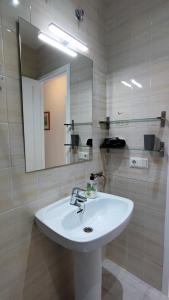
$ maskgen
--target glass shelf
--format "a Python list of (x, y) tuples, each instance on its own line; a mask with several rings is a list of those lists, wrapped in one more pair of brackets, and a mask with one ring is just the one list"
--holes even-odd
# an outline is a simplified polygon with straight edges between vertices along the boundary
[(72, 123), (65, 123), (64, 125), (68, 127), (70, 127), (74, 129), (75, 126), (92, 126), (93, 124), (93, 122), (87, 122), (75, 123), (72, 119)]
[(148, 122), (160, 122), (161, 126), (161, 127), (165, 127), (166, 119), (166, 111), (162, 111), (161, 114), (161, 116), (159, 117), (148, 118), (128, 119), (114, 120), (110, 120), (110, 119), (108, 116), (105, 121), (99, 121), (100, 126), (101, 125), (105, 125), (107, 129), (109, 129), (111, 124), (122, 124), (126, 123), (125, 124), (131, 123)]
[(118, 150), (123, 151), (137, 151), (152, 152), (160, 152), (160, 150), (146, 150), (142, 148), (108, 148), (100, 147), (101, 150), (113, 150), (120, 151)]
[(92, 147), (85, 145), (80, 145), (77, 147), (82, 148), (92, 148)]
[(74, 123), (75, 126), (90, 126), (94, 124), (91, 122), (85, 122), (83, 123)]
[(90, 148), (88, 149), (92, 148), (92, 147), (85, 145), (81, 145), (75, 146), (74, 144), (74, 146), (71, 144), (64, 144), (65, 147), (70, 147), (83, 148)]
[(104, 148), (100, 147), (100, 150), (106, 150), (107, 152), (114, 151), (134, 151), (145, 152), (156, 153), (161, 154), (159, 155), (163, 157), (164, 155), (164, 143), (162, 142), (161, 141), (160, 148), (159, 150), (153, 149), (155, 150), (146, 150), (143, 148), (133, 148), (135, 147), (129, 148), (131, 147), (127, 148), (128, 147), (122, 148)]

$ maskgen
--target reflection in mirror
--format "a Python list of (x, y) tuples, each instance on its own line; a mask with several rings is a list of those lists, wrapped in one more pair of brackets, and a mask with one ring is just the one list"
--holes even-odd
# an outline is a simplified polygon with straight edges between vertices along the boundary
[(68, 164), (80, 162), (92, 159), (92, 110), (93, 62), (88, 58), (78, 53), (77, 57), (72, 57), (43, 42), (38, 37), (40, 30), (24, 20), (20, 18), (19, 23), (20, 56), (21, 60), (22, 93), (24, 128), (25, 154), (27, 172)]

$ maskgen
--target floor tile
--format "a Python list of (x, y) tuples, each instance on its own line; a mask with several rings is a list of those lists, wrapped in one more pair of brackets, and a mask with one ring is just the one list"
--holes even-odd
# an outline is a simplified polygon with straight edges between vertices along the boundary
[(103, 262), (103, 269), (102, 292), (102, 300), (169, 300), (169, 298), (164, 295), (158, 290), (154, 288), (145, 282), (135, 276), (113, 262), (106, 258)]

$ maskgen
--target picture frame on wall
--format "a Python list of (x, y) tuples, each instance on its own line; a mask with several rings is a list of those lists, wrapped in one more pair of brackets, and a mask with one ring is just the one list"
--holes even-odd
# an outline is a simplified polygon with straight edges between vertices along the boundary
[(50, 113), (51, 112), (48, 111), (44, 112), (44, 130), (50, 130)]

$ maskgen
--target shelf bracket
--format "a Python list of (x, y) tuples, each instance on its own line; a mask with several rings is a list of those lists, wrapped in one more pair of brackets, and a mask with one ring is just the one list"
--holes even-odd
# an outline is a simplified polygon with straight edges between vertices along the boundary
[(161, 119), (160, 117), (161, 121), (161, 127), (165, 127), (166, 121), (166, 111), (162, 111), (161, 114)]
[(106, 117), (106, 120), (104, 121), (99, 121), (100, 126), (101, 125), (104, 125), (107, 130), (111, 129), (110, 128), (110, 117)]
[(106, 129), (108, 129), (109, 131), (110, 127), (110, 117), (106, 117)]
[(164, 142), (160, 142), (160, 146), (159, 151), (161, 157), (164, 157), (165, 151), (165, 143)]
[(70, 125), (71, 130), (74, 131), (75, 123), (73, 119), (72, 122), (73, 123), (66, 123), (63, 125), (69, 127)]

